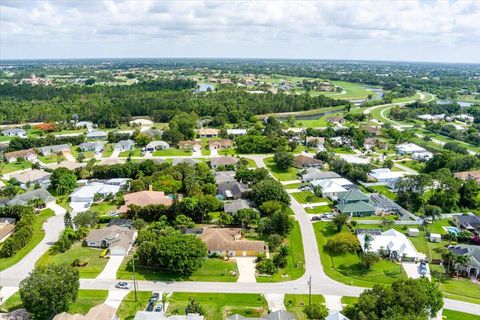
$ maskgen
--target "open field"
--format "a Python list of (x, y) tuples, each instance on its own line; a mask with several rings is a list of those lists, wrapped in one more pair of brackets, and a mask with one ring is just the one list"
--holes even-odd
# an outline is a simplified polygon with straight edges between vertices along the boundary
[[(307, 320), (303, 312), (304, 307), (309, 304), (309, 294), (286, 294), (284, 298), (284, 303), (287, 310), (295, 314), (297, 320)], [(315, 294), (311, 296), (311, 303), (323, 303), (326, 301), (322, 295), (315, 295)]]
[(108, 290), (88, 290), (80, 289), (78, 293), (77, 299), (74, 303), (69, 306), (68, 312), (72, 314), (76, 313), (85, 314), (93, 307), (103, 303), (106, 299), (108, 295)]
[(299, 173), (299, 169), (291, 167), (287, 170), (283, 170), (278, 168), (274, 162), (272, 157), (268, 157), (264, 159), (264, 162), (268, 169), (270, 170), (274, 177), (281, 181), (286, 181), (299, 179), (298, 178), (297, 174)]

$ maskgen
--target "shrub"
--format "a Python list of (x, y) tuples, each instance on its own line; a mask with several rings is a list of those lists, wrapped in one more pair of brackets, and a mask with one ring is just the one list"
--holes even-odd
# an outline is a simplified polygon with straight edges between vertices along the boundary
[(272, 260), (268, 259), (265, 259), (257, 263), (256, 267), (257, 271), (261, 274), (266, 274), (271, 275), (277, 272), (277, 268)]
[(326, 246), (325, 244), (325, 249), (332, 255), (340, 255), (357, 251), (361, 247), (358, 238), (354, 235), (350, 233), (338, 233), (328, 240)]

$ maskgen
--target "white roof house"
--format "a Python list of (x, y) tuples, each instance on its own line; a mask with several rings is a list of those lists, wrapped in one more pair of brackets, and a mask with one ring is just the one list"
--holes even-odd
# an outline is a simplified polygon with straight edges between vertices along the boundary
[(422, 120), (429, 121), (433, 121), (440, 120), (444, 119), (446, 115), (444, 114), (439, 114), (433, 115), (429, 114), (425, 114), (423, 115), (419, 115), (418, 118)]
[(92, 132), (88, 132), (86, 136), (88, 140), (89, 139), (105, 139), (109, 136), (108, 135), (106, 132), (102, 131), (90, 131)]
[(414, 160), (422, 161), (426, 161), (432, 158), (434, 154), (428, 151), (423, 151), (425, 152), (417, 152), (412, 154), (411, 157)]
[(229, 135), (238, 136), (242, 135), (246, 135), (247, 131), (246, 129), (227, 129), (227, 134)]
[(158, 140), (159, 141), (152, 141), (146, 145), (145, 150), (150, 151), (160, 150), (164, 150), (169, 148), (169, 144), (167, 142)]
[(11, 129), (6, 129), (2, 131), (2, 135), (7, 136), (11, 136), (26, 137), (26, 132), (24, 129), (18, 128), (9, 128)]
[(380, 169), (375, 169), (371, 170), (370, 174), (369, 174), (371, 177), (379, 182), (389, 183), (393, 183), (397, 181), (406, 174), (406, 172), (396, 171), (391, 171), (390, 169), (386, 168), (378, 168)]
[(350, 319), (346, 317), (341, 313), (337, 311), (328, 315), (325, 319), (326, 320), (348, 320)]
[(340, 154), (339, 157), (349, 163), (358, 164), (368, 164), (370, 163), (370, 159), (369, 158), (365, 158), (354, 155), (348, 154)]
[(336, 200), (338, 196), (339, 193), (349, 191), (342, 186), (328, 179), (325, 180), (315, 180), (310, 182), (313, 187), (319, 186), (320, 187), (322, 191), (322, 195), (331, 199), (332, 200)]
[(413, 143), (404, 143), (406, 144), (401, 144), (396, 146), (396, 149), (397, 153), (402, 154), (409, 154), (425, 152), (427, 150)]
[(70, 205), (74, 212), (82, 212), (88, 210), (90, 206), (94, 200), (94, 196), (98, 193), (104, 196), (111, 194), (115, 195), (119, 192), (123, 185), (113, 184), (108, 184), (97, 182), (95, 182), (79, 188), (71, 194), (71, 200)]
[(115, 150), (122, 151), (126, 151), (134, 149), (135, 143), (133, 140), (129, 139), (128, 140), (124, 140), (118, 141), (115, 145)]
[(474, 121), (474, 117), (466, 114), (459, 114), (461, 115), (457, 115), (454, 117), (458, 120), (464, 121), (467, 122), (472, 122)]
[(378, 252), (383, 249), (387, 251), (391, 257), (400, 260), (405, 259), (417, 261), (421, 257), (409, 239), (402, 233), (394, 229), (390, 229), (383, 232), (379, 235), (369, 235), (366, 240), (367, 234), (363, 233), (357, 234), (362, 250), (372, 252)]

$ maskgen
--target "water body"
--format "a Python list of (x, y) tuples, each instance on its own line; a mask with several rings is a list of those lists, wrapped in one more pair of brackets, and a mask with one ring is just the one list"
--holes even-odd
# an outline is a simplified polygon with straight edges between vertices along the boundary
[(437, 100), (437, 104), (442, 105), (447, 104), (456, 103), (461, 107), (469, 107), (473, 105), (474, 103), (463, 101), (444, 100), (443, 100)]
[(199, 83), (198, 86), (197, 92), (206, 92), (209, 88), (212, 91), (216, 90), (215, 89), (214, 85), (207, 83)]
[[(383, 89), (379, 88), (368, 87), (364, 87), (364, 88), (373, 92), (373, 96), (371, 100), (379, 100), (383, 98), (384, 94)], [(364, 102), (368, 100), (367, 98), (363, 99), (353, 99), (348, 101), (352, 102), (355, 105), (359, 105)]]
[[(294, 115), (295, 119), (300, 121), (303, 120), (313, 120), (318, 119), (326, 115), (337, 113), (340, 111), (338, 110), (328, 110), (330, 111), (326, 111), (313, 114), (303, 115)], [(277, 119), (281, 121), (283, 121), (287, 120), (289, 116), (276, 116)]]

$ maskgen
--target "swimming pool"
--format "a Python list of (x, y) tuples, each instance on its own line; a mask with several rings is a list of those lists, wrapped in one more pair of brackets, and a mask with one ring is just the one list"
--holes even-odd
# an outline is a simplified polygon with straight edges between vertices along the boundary
[(460, 233), (460, 229), (456, 227), (452, 227), (448, 226), (449, 227), (443, 227), (443, 229), (449, 233), (451, 233), (455, 235), (458, 235)]

